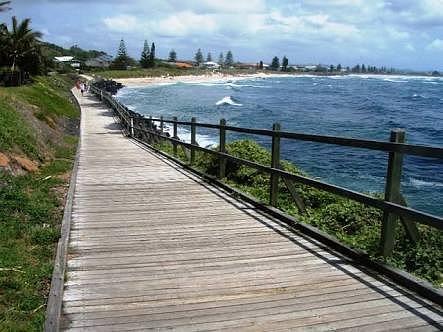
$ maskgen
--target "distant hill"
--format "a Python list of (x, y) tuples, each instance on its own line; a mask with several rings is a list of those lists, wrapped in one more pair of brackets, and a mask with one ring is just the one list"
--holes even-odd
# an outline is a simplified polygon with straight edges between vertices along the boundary
[(75, 45), (68, 49), (62, 47), (51, 43), (43, 42), (42, 45), (42, 50), (44, 55), (50, 58), (53, 58), (57, 56), (72, 56), (81, 61), (85, 61), (92, 58), (96, 58), (102, 56), (107, 55), (106, 52), (95, 50), (85, 50)]

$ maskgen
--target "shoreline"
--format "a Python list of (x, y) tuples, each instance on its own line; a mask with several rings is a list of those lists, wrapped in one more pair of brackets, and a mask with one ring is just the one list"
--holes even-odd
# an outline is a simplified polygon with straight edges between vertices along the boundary
[(232, 74), (212, 73), (214, 74), (194, 75), (172, 76), (149, 77), (127, 78), (112, 79), (115, 81), (122, 84), (126, 87), (132, 88), (137, 87), (141, 87), (153, 85), (184, 83), (210, 83), (225, 82), (229, 81), (233, 82), (237, 81), (253, 79), (264, 79), (280, 77), (280, 78), (285, 77), (336, 77), (336, 78), (349, 77), (370, 78), (399, 79), (432, 79), (443, 80), (443, 77), (423, 76), (404, 75), (370, 74), (355, 74), (333, 75), (317, 75), (309, 73), (305, 74), (301, 73), (276, 73), (236, 74)]
[(159, 84), (172, 83), (210, 83), (215, 82), (236, 81), (252, 79), (263, 78), (261, 79), (276, 77), (289, 76), (300, 76), (302, 75), (284, 74), (266, 74), (262, 73), (252, 74), (236, 74), (238, 75), (215, 73), (217, 74), (194, 75), (172, 76), (149, 77), (139, 78), (130, 78), (112, 79), (115, 81), (122, 84), (126, 87), (146, 86)]

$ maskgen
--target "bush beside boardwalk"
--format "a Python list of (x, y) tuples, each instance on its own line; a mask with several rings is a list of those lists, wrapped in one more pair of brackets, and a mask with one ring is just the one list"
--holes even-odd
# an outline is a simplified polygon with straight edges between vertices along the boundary
[[(441, 249), (443, 245), (443, 234), (439, 230), (419, 224), (420, 238), (417, 244), (413, 244), (408, 238), (402, 225), (398, 222), (395, 248), (392, 257), (386, 259), (378, 255), (382, 214), (380, 210), (368, 207), (351, 200), (300, 184), (295, 185), (298, 193), (305, 203), (306, 207), (306, 212), (302, 214), (297, 209), (289, 192), (281, 180), (279, 187), (279, 193), (278, 208), (295, 217), (300, 221), (314, 226), (325, 232), (334, 236), (347, 245), (366, 251), (373, 259), (382, 261), (431, 282), (437, 287), (443, 287), (443, 253)], [(228, 161), (226, 171), (226, 183), (252, 196), (264, 203), (269, 203), (269, 175), (260, 172), (245, 166), (240, 166)], [(253, 161), (265, 165), (271, 165), (271, 153), (253, 141), (247, 140), (230, 142), (226, 147), (228, 153), (234, 156)], [(198, 152), (195, 167), (203, 172), (214, 176), (218, 175), (218, 157)], [(293, 163), (282, 161), (282, 169), (297, 174), (304, 174)], [(157, 147), (172, 155), (172, 146), (168, 143), (157, 144)], [(185, 162), (186, 157), (180, 148), (179, 157)]]
[(47, 297), (49, 292), (55, 253), (64, 206), (64, 195), (67, 190), (77, 144), (77, 136), (79, 121), (79, 113), (70, 97), (70, 89), (73, 85), (73, 77), (61, 76), (35, 78), (33, 84), (15, 88), (0, 88), (0, 191), (0, 331), (38, 331), (43, 329)]

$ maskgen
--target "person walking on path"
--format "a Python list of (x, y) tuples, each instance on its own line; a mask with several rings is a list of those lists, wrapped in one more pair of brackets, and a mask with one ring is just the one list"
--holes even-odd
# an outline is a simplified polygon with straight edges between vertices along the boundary
[(81, 95), (84, 96), (85, 89), (85, 85), (82, 81), (80, 84), (80, 87)]

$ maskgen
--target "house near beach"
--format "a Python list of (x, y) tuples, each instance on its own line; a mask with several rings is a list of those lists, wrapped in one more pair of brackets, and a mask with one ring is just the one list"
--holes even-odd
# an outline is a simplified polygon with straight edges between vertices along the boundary
[(110, 65), (112, 61), (112, 57), (108, 55), (103, 55), (95, 58), (89, 59), (85, 62), (85, 64), (87, 67), (98, 68), (108, 68)]
[(54, 57), (54, 62), (60, 65), (68, 65), (74, 68), (80, 68), (81, 64), (81, 63), (72, 56), (57, 56), (59, 57)]
[(221, 66), (217, 63), (212, 61), (207, 61), (202, 64), (202, 66), (207, 68), (210, 69), (219, 69), (220, 67)]

